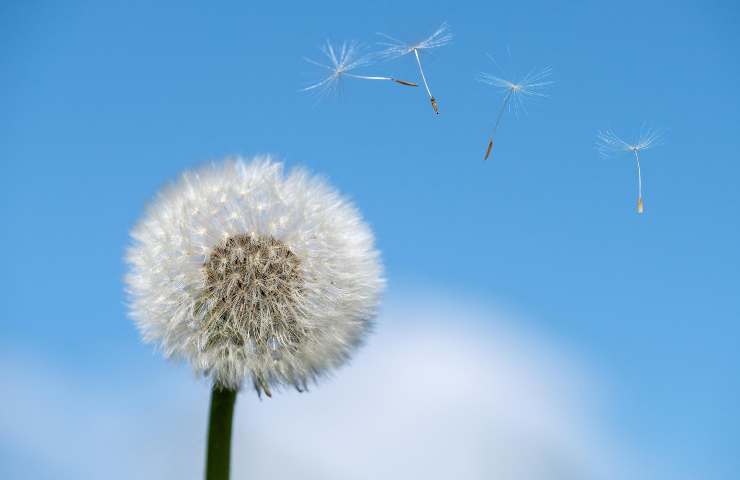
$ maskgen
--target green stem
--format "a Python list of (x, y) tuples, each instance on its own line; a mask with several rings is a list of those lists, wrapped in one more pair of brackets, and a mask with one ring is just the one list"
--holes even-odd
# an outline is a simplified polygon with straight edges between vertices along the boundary
[(232, 422), (234, 406), (237, 392), (214, 384), (212, 391), (209, 422), (206, 469), (205, 480), (229, 480)]

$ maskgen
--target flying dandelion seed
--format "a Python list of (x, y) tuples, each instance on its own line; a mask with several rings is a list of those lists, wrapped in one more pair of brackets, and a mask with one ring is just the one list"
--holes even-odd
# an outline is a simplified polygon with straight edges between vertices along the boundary
[(602, 157), (610, 157), (617, 154), (625, 152), (632, 152), (635, 158), (637, 169), (638, 190), (637, 211), (641, 215), (644, 211), (644, 207), (642, 191), (642, 185), (640, 161), (640, 152), (659, 145), (662, 141), (662, 136), (660, 132), (656, 130), (643, 127), (636, 143), (631, 144), (623, 140), (610, 130), (604, 132), (600, 132), (597, 136), (597, 149)]
[(438, 29), (431, 35), (425, 39), (415, 44), (410, 44), (389, 36), (383, 33), (377, 33), (388, 40), (379, 44), (386, 47), (380, 54), (384, 58), (398, 58), (413, 53), (415, 57), (421, 77), (433, 108), (436, 114), (439, 114), (439, 107), (436, 99), (431, 91), (424, 71), (422, 65), (419, 52), (423, 50), (430, 50), (446, 45), (451, 41), (453, 37), (452, 33), (448, 31), (448, 27), (446, 23), (442, 23)]
[[(484, 157), (484, 161), (488, 159), (493, 148), (495, 136), (503, 115), (506, 110), (513, 111), (516, 115), (520, 111), (526, 111), (525, 104), (526, 97), (546, 97), (547, 95), (541, 91), (554, 82), (548, 80), (552, 71), (550, 66), (540, 70), (534, 69), (517, 81), (512, 81), (496, 76), (484, 73), (481, 74), (479, 80), (484, 83), (491, 85), (505, 92), (501, 106), (495, 120), (494, 126), (490, 137)], [(494, 58), (489, 55), (489, 57), (497, 66), (498, 64)]]
[(349, 73), (354, 70), (370, 65), (372, 61), (371, 57), (362, 53), (362, 46), (356, 42), (346, 42), (336, 49), (328, 40), (323, 46), (321, 50), (328, 59), (330, 64), (318, 62), (308, 58), (303, 58), (308, 62), (329, 71), (329, 75), (324, 79), (300, 90), (305, 91), (316, 91), (324, 95), (335, 92), (342, 77), (346, 77), (365, 80), (376, 80), (389, 81), (406, 86), (418, 87), (415, 83), (387, 76), (372, 76)]

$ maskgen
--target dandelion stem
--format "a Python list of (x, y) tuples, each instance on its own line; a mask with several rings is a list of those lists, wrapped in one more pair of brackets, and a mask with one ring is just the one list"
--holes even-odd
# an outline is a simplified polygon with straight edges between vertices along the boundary
[(228, 480), (230, 472), (230, 459), (232, 424), (234, 406), (237, 392), (233, 390), (214, 384), (212, 391), (209, 420), (206, 468), (205, 480)]
[(369, 80), (391, 80), (393, 79), (389, 77), (377, 76), (370, 76), (360, 75), (354, 74), (344, 73), (345, 76), (355, 78)]
[(488, 145), (484, 160), (488, 159), (492, 149), (495, 135), (498, 127), (502, 118), (504, 112), (507, 106), (513, 92), (514, 91), (510, 89), (507, 93), (503, 101), (500, 109), (497, 116)]
[(347, 73), (343, 73), (343, 75), (353, 78), (368, 80), (379, 80), (392, 81), (401, 84), (401, 85), (417, 87), (418, 85), (415, 83), (402, 80), (391, 77), (379, 76), (370, 76), (354, 74)]
[(433, 97), (430, 90), (426, 79), (425, 76), (417, 49), (413, 49), (414, 52), (423, 82), (430, 98)]
[(638, 213), (643, 213), (643, 210), (642, 189), (641, 172), (639, 156), (639, 149), (634, 150), (636, 160), (638, 179), (638, 205), (637, 207)]
[(418, 49), (414, 48), (413, 50), (419, 69), (424, 85), (427, 91), (435, 113), (439, 114), (438, 106), (435, 98), (432, 94), (428, 85), (423, 69), (418, 52)]
[(638, 179), (638, 195), (641, 199), (642, 195), (642, 190), (641, 173), (639, 155), (638, 150), (635, 150), (636, 163), (637, 167)]
[(503, 101), (495, 122), (491, 137), (492, 138), (495, 136), (496, 132), (502, 118), (504, 112), (507, 106), (512, 94), (513, 90), (509, 90), (506, 95)]

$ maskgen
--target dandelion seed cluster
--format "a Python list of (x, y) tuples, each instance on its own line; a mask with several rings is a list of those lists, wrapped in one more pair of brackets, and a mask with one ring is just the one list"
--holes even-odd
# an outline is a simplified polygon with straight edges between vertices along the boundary
[(302, 391), (309, 383), (343, 364), (363, 339), (372, 324), (383, 287), (382, 268), (371, 231), (354, 207), (323, 180), (298, 169), (285, 175), (282, 165), (265, 156), (248, 163), (238, 158), (183, 174), (179, 181), (162, 191), (132, 231), (133, 243), (127, 254), (129, 272), (126, 278), (130, 300), (130, 310), (145, 340), (159, 345), (166, 356), (186, 359), (197, 373), (211, 377), (215, 384), (237, 390), (248, 378), (259, 392), (271, 393), (271, 388), (290, 384)]
[(271, 237), (261, 237), (250, 234), (238, 234), (228, 238), (213, 249), (204, 266), (206, 281), (202, 299), (197, 305), (207, 320), (204, 325), (214, 348), (224, 344), (248, 345), (250, 349), (264, 354), (268, 352), (278, 360), (283, 354), (276, 348), (278, 344), (293, 352), (305, 338), (306, 333), (296, 320), (299, 314), (297, 301), (302, 289), (303, 279), (298, 258), (285, 244)]

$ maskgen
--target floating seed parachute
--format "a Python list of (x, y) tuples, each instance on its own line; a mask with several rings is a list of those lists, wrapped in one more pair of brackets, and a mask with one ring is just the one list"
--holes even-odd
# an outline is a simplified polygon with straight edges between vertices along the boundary
[(379, 44), (386, 48), (379, 54), (383, 57), (391, 59), (401, 57), (413, 53), (415, 57), (421, 77), (430, 100), (434, 113), (439, 114), (439, 106), (437, 101), (431, 91), (421, 63), (420, 51), (435, 49), (446, 45), (452, 40), (453, 36), (448, 30), (447, 24), (443, 23), (433, 34), (421, 41), (413, 44), (407, 43), (390, 36), (383, 33), (378, 34), (387, 40)]
[(597, 137), (597, 149), (603, 157), (610, 157), (619, 153), (630, 152), (634, 154), (637, 168), (638, 191), (637, 208), (637, 212), (641, 215), (644, 211), (644, 207), (642, 191), (642, 182), (640, 162), (640, 152), (659, 145), (662, 141), (662, 137), (660, 132), (652, 129), (643, 128), (636, 143), (628, 143), (609, 130), (599, 133)]
[[(527, 97), (546, 97), (542, 90), (554, 82), (548, 80), (551, 74), (551, 68), (547, 67), (540, 70), (534, 69), (517, 81), (508, 80), (500, 77), (484, 73), (480, 74), (480, 81), (495, 87), (504, 93), (503, 99), (497, 115), (495, 119), (494, 124), (484, 157), (484, 161), (488, 159), (492, 151), (496, 134), (504, 113), (506, 110), (513, 111), (516, 115), (520, 111), (526, 111), (524, 103)], [(489, 56), (492, 61), (498, 65), (494, 58)]]
[(373, 63), (370, 55), (363, 54), (361, 45), (356, 42), (346, 42), (336, 49), (328, 40), (322, 47), (322, 51), (329, 61), (329, 65), (305, 57), (307, 62), (329, 71), (329, 75), (320, 81), (302, 89), (302, 91), (316, 91), (320, 94), (324, 95), (335, 92), (341, 79), (345, 77), (365, 80), (390, 81), (405, 86), (418, 87), (416, 83), (403, 80), (388, 76), (362, 75), (350, 72), (359, 68), (368, 66)]

